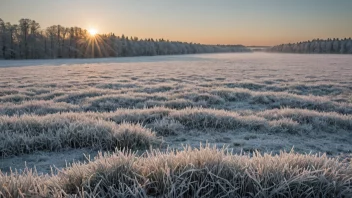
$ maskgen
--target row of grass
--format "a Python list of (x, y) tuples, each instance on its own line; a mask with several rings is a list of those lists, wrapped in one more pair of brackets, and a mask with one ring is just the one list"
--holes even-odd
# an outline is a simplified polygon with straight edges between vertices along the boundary
[[(321, 112), (335, 112), (343, 114), (352, 114), (352, 105), (345, 102), (335, 102), (328, 98), (316, 96), (310, 96), (298, 95), (281, 92), (258, 92), (240, 88), (224, 88), (218, 87), (216, 88), (204, 88), (193, 90), (185, 90), (180, 92), (162, 93), (164, 92), (152, 93), (129, 91), (115, 91), (105, 92), (99, 89), (88, 89), (84, 91), (71, 91), (65, 94), (60, 92), (48, 93), (36, 96), (28, 96), (21, 94), (17, 94), (0, 96), (0, 102), (7, 103), (6, 106), (0, 104), (0, 113), (6, 113), (5, 109), (7, 109), (9, 114), (14, 113), (20, 114), (25, 110), (21, 110), (38, 99), (38, 103), (51, 103), (57, 106), (62, 106), (64, 102), (77, 106), (71, 110), (104, 112), (114, 111), (118, 108), (139, 108), (155, 106), (165, 106), (171, 108), (179, 109), (187, 107), (197, 107), (201, 106), (205, 107), (222, 109), (229, 104), (244, 103), (252, 110), (283, 108), (296, 108), (313, 110)], [(37, 113), (35, 112), (28, 111), (28, 113)]]
[(184, 148), (184, 150), (167, 152), (151, 151), (141, 157), (129, 152), (119, 152), (97, 156), (94, 160), (84, 164), (76, 163), (54, 175), (38, 175), (34, 170), (27, 170), (22, 173), (0, 174), (0, 196), (12, 198), (17, 197), (149, 197), (289, 197), (352, 197), (352, 164), (345, 163), (324, 156), (296, 154), (292, 152), (275, 155), (254, 153), (252, 157), (245, 155), (234, 155), (225, 149), (220, 150), (206, 146), (199, 149)]
[[(176, 135), (194, 129), (201, 131), (208, 129), (212, 129), (220, 132), (228, 130), (243, 130), (260, 133), (278, 133), (292, 135), (305, 135), (314, 132), (336, 133), (339, 131), (352, 131), (352, 117), (349, 115), (345, 115), (334, 113), (324, 113), (307, 110), (292, 109), (269, 110), (254, 114), (248, 113), (248, 115), (230, 111), (199, 108), (189, 108), (178, 110), (161, 107), (146, 109), (120, 109), (114, 112), (104, 113), (89, 112), (85, 113), (65, 113), (51, 114), (43, 116), (32, 115), (12, 116), (0, 116), (0, 154), (4, 156), (18, 155), (40, 151), (58, 151), (65, 148), (95, 148), (109, 150), (119, 147), (126, 147), (134, 149), (139, 148), (148, 148), (157, 139), (156, 135), (163, 136)], [(155, 135), (151, 130), (156, 131)]]
[(44, 116), (31, 116), (27, 115), (18, 117), (0, 117), (0, 155), (5, 156), (18, 155), (30, 153), (37, 151), (59, 151), (66, 148), (93, 148), (107, 150), (112, 150), (116, 148), (145, 149), (159, 142), (154, 133), (149, 129), (143, 127), (138, 124), (121, 123), (118, 125), (112, 122), (99, 119), (94, 119), (78, 114), (56, 114)]

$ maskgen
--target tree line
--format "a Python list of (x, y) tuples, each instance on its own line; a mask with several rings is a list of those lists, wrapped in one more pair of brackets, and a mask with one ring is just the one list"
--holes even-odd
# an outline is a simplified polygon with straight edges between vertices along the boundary
[(87, 58), (110, 57), (141, 56), (167, 55), (180, 54), (210, 53), (225, 52), (247, 52), (251, 50), (241, 45), (204, 45), (197, 43), (191, 43), (172, 41), (161, 39), (139, 39), (138, 37), (116, 36), (112, 33), (108, 34), (103, 34), (92, 36), (87, 30), (77, 27), (64, 27), (60, 25), (54, 25), (42, 30), (40, 24), (35, 21), (30, 19), (20, 19), (18, 24), (11, 24), (0, 19), (0, 59), (36, 59), (59, 58)]
[(315, 53), (317, 54), (322, 53), (329, 54), (327, 53), (336, 54), (352, 54), (352, 39), (350, 38), (338, 39), (339, 38), (330, 39), (330, 38), (325, 40), (319, 39), (315, 39), (311, 41), (301, 42), (296, 43), (292, 44), (291, 43), (278, 45), (270, 48), (266, 51), (275, 52), (296, 53)]

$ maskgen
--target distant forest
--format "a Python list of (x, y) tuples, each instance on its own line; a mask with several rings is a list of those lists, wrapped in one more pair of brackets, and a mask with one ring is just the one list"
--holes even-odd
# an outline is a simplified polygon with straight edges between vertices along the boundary
[(251, 50), (242, 45), (206, 45), (166, 40), (162, 39), (140, 39), (137, 37), (131, 37), (124, 35), (116, 37), (114, 33), (106, 34), (102, 34), (91, 36), (87, 30), (77, 27), (65, 27), (58, 25), (51, 26), (45, 29), (41, 29), (40, 24), (33, 20), (29, 19), (23, 19), (19, 20), (19, 24), (11, 24), (0, 19), (0, 59), (28, 59), (83, 58), (115, 57), (138, 56), (170, 55), (179, 54), (213, 53), (224, 52), (246, 52)]
[(267, 51), (274, 52), (296, 53), (302, 53), (331, 54), (352, 54), (352, 39), (350, 38), (348, 38), (343, 39), (326, 39), (328, 40), (317, 39), (310, 41), (302, 42), (291, 44), (292, 43), (286, 44), (278, 45), (271, 48), (267, 49)]

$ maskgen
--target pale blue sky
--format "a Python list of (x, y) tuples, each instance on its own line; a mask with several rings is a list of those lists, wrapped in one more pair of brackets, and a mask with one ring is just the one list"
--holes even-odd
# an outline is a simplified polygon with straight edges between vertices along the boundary
[(270, 45), (316, 38), (339, 37), (352, 37), (352, 0), (85, 0), (84, 0), (0, 0), (0, 18), (15, 24), (22, 17), (33, 19), (40, 23), (43, 28), (56, 24), (67, 26), (77, 26), (85, 28), (96, 28), (100, 33), (113, 32), (119, 35), (123, 33), (129, 36), (137, 36), (141, 38), (163, 38), (172, 40), (189, 41), (204, 43), (221, 44)]

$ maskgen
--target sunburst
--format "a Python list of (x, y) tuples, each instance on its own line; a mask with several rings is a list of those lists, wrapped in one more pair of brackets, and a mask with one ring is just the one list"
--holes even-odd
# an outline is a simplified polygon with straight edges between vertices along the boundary
[(90, 36), (95, 37), (97, 34), (97, 30), (95, 29), (89, 29), (88, 31), (90, 35)]

